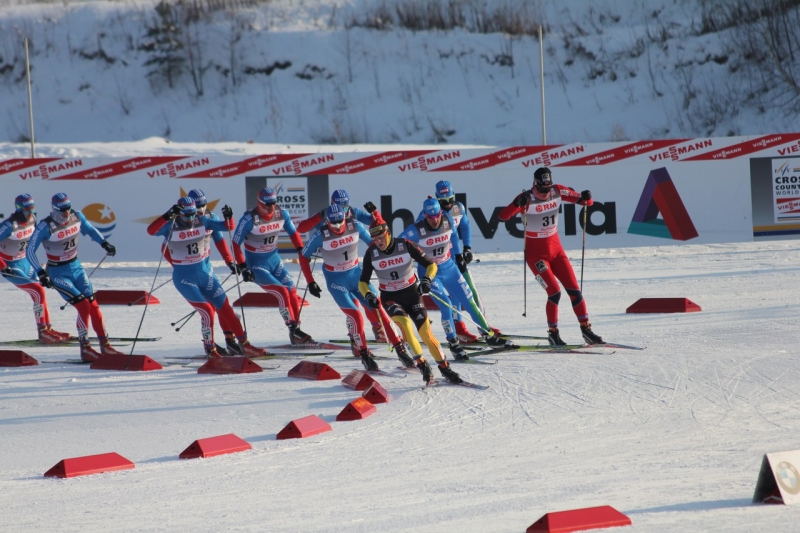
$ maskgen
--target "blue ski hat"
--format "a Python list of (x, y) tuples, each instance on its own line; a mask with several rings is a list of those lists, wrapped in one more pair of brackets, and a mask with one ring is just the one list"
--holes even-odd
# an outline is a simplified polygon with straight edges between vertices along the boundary
[(277, 193), (273, 188), (269, 187), (265, 187), (259, 192), (258, 197), (258, 201), (262, 204), (268, 205), (277, 203)]
[(181, 207), (181, 217), (191, 219), (195, 217), (197, 213), (196, 203), (195, 205), (194, 199), (189, 196), (185, 196), (178, 200), (177, 205)]
[(341, 206), (335, 203), (334, 203), (327, 207), (325, 213), (327, 221), (337, 227), (341, 225), (344, 221), (345, 217), (345, 213)]
[(66, 193), (60, 192), (52, 197), (52, 209), (55, 211), (66, 211), (71, 209), (71, 202), (68, 197)]
[(442, 210), (438, 200), (430, 197), (423, 202), (423, 210), (426, 216), (435, 217), (441, 214)]
[(30, 194), (25, 193), (18, 195), (15, 199), (15, 208), (17, 212), (22, 212), (28, 210), (32, 210), (35, 206), (35, 202)]
[(441, 199), (445, 199), (454, 198), (455, 194), (452, 187), (450, 182), (446, 180), (442, 180), (436, 183), (436, 198)]
[(350, 203), (350, 199), (347, 193), (344, 189), (337, 189), (332, 193), (331, 198), (331, 203), (336, 204), (342, 207), (343, 209), (349, 207)]
[(203, 191), (199, 189), (193, 189), (189, 191), (187, 196), (193, 199), (196, 207), (201, 209), (207, 205), (207, 200), (205, 195)]

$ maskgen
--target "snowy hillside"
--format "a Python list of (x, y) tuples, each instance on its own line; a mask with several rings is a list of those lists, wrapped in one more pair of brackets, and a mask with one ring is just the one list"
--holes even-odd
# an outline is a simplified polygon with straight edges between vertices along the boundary
[[(184, 9), (174, 12), (180, 32), (166, 37), (150, 30), (164, 27), (154, 1), (123, 2), (7, 3), (0, 9), (0, 141), (21, 142), (29, 137), (23, 38), (30, 37), (36, 140), (43, 143), (129, 141), (158, 136), (179, 142), (240, 142), (302, 144), (406, 143), (411, 144), (532, 145), (542, 141), (538, 39), (530, 29), (541, 22), (544, 28), (547, 142), (558, 143), (758, 134), (796, 130), (797, 112), (787, 112), (771, 94), (762, 95), (773, 107), (745, 95), (750, 75), (731, 38), (739, 29), (706, 29), (713, 1), (624, 0), (454, 3), (462, 6), (465, 28), (420, 32), (387, 21), (410, 2), (377, 0), (283, 2), (229, 1), (237, 10), (214, 10), (207, 7), (225, 2), (199, 2), (208, 9), (199, 14)], [(472, 28), (490, 19), (520, 22), (519, 35)], [(444, 1), (430, 0), (419, 5), (448, 6)]]

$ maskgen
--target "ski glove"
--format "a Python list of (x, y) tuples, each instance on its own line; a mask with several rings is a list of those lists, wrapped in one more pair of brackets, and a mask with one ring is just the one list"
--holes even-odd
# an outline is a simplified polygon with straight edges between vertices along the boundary
[(464, 246), (463, 249), (463, 257), (466, 264), (470, 264), (473, 260), (473, 255), (471, 251), (471, 247), (469, 246)]
[(175, 204), (166, 212), (161, 216), (168, 221), (174, 218), (180, 214), (182, 210), (181, 206)]
[(4, 277), (10, 275), (14, 275), (13, 269), (11, 267), (7, 266), (0, 271)]
[(53, 284), (47, 272), (43, 268), (37, 273), (41, 286), (48, 288), (52, 288)]
[(465, 259), (463, 254), (456, 254), (455, 257), (455, 261), (458, 268), (461, 273), (465, 272), (467, 269), (467, 263)]
[(513, 203), (516, 207), (523, 207), (527, 205), (528, 201), (528, 192), (530, 191), (524, 191), (518, 195), (517, 196), (514, 200)]
[(593, 204), (592, 196), (591, 191), (587, 190), (581, 191), (579, 203), (581, 205), (588, 206), (592, 206)]
[(364, 204), (364, 207), (367, 212), (371, 214), (376, 211), (377, 211), (377, 207), (376, 206), (373, 202), (369, 201), (368, 202)]
[(236, 267), (242, 275), (243, 282), (255, 282), (255, 277), (252, 271), (248, 267), (245, 263), (241, 263)]
[(234, 228), (233, 216), (233, 212), (232, 208), (226, 205), (221, 209), (222, 213), (225, 220), (226, 228), (232, 231)]
[(364, 296), (366, 300), (369, 304), (371, 306), (374, 308), (378, 308), (379, 304), (379, 300), (377, 296), (373, 293), (371, 292), (366, 292), (368, 293)]
[(422, 295), (430, 293), (431, 289), (431, 279), (426, 276), (424, 276), (419, 283), (418, 289), (418, 293)]
[(106, 251), (108, 255), (112, 257), (115, 256), (116, 252), (116, 248), (107, 241), (104, 240), (101, 244), (101, 247)]
[(308, 291), (315, 297), (320, 299), (322, 291), (319, 285), (314, 281), (312, 281), (312, 282), (308, 284)]
[(235, 262), (231, 261), (232, 262), (227, 262), (226, 264), (229, 268), (230, 269), (232, 274), (235, 274), (243, 272), (242, 271)]

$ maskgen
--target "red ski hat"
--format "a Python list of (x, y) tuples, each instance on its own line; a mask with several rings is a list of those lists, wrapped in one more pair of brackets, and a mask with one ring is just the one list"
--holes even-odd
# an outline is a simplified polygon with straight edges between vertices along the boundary
[(387, 224), (379, 213), (373, 213), (373, 220), (369, 227), (369, 232), (372, 237), (376, 236), (390, 231), (388, 224)]

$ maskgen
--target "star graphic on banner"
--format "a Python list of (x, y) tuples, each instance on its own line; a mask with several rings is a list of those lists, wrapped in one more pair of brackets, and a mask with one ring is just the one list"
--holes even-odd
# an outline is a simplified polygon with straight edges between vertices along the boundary
[(104, 205), (102, 209), (100, 211), (101, 220), (105, 220), (110, 219), (113, 212), (112, 211), (107, 205)]

